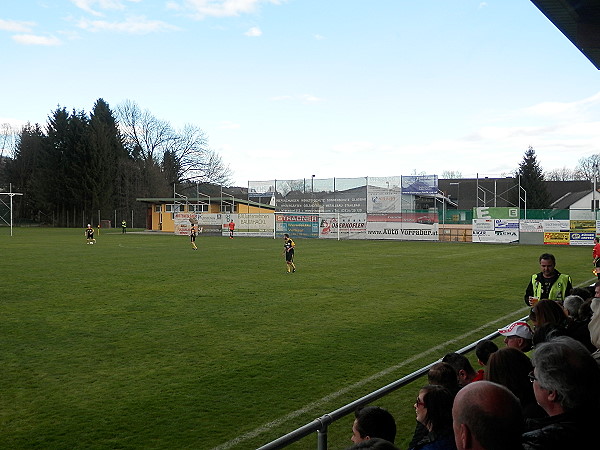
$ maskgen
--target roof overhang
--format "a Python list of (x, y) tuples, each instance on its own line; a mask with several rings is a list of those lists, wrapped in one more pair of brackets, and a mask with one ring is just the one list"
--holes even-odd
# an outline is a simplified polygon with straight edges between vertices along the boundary
[(600, 0), (532, 0), (530, 1), (588, 58), (596, 68), (600, 70)]

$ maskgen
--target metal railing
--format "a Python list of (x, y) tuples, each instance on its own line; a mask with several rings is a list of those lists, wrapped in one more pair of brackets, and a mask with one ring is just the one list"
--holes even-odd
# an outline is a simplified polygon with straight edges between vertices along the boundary
[[(317, 450), (327, 450), (328, 446), (327, 442), (328, 428), (330, 424), (347, 416), (354, 413), (357, 408), (373, 402), (418, 379), (427, 373), (432, 366), (441, 360), (437, 360), (421, 368), (404, 377), (374, 391), (356, 400), (322, 416), (258, 448), (257, 450), (273, 450), (283, 448), (308, 436), (313, 433), (317, 432)], [(479, 341), (489, 339), (495, 339), (501, 335), (496, 331), (456, 351), (456, 353), (465, 354), (473, 350)], [(528, 319), (528, 315), (518, 320), (524, 321)]]

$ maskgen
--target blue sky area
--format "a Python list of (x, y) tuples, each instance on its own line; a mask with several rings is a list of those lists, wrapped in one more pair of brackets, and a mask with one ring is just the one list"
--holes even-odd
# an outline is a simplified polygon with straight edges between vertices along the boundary
[(580, 158), (600, 153), (600, 73), (529, 0), (172, 0), (24, 0), (1, 2), (0, 17), (1, 83), (0, 122), (18, 126), (28, 122), (44, 124), (57, 105), (89, 112), (98, 98), (106, 100), (113, 109), (128, 99), (179, 129), (189, 123), (204, 129), (211, 148), (217, 151), (233, 172), (233, 184), (246, 186), (249, 180), (344, 177), (439, 174), (446, 170), (459, 171), (466, 177), (507, 175), (517, 167), (529, 145), (533, 146), (543, 169), (574, 168)]

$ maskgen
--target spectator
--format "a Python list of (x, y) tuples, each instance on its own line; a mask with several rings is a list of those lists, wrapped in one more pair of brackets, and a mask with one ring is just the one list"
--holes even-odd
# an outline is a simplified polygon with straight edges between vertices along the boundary
[(571, 295), (575, 295), (579, 296), (585, 300), (594, 297), (595, 289), (594, 285), (590, 286), (576, 287), (574, 287), (571, 292)]
[(537, 404), (532, 386), (528, 376), (533, 369), (533, 365), (529, 357), (519, 350), (512, 347), (504, 347), (491, 355), (486, 372), (486, 380), (499, 384), (509, 389), (520, 401), (521, 411), (524, 418), (537, 418), (546, 416), (544, 410)]
[(416, 450), (456, 450), (452, 428), (452, 406), (454, 397), (449, 390), (442, 386), (436, 385), (426, 385), (420, 390), (414, 405), (417, 420), (427, 428), (428, 434), (411, 449)]
[(355, 411), (355, 419), (353, 423), (351, 441), (356, 443), (375, 438), (381, 438), (393, 443), (396, 435), (396, 424), (392, 415), (386, 410), (377, 406), (367, 406), (360, 408)]
[(507, 347), (513, 347), (518, 349), (525, 353), (529, 352), (533, 348), (532, 343), (533, 333), (530, 327), (526, 322), (520, 321), (516, 321), (505, 327), (498, 330), (499, 334), (504, 337), (504, 342)]
[(591, 305), (594, 299), (593, 297), (584, 301), (579, 310), (579, 314), (580, 320), (584, 321), (589, 323), (592, 317), (593, 311), (592, 313)]
[(548, 253), (544, 253), (539, 257), (539, 261), (541, 272), (532, 275), (524, 296), (525, 303), (529, 306), (534, 306), (534, 302), (538, 300), (546, 299), (562, 301), (570, 294), (573, 287), (569, 275), (562, 274), (555, 269), (556, 261), (554, 256)]
[(584, 301), (584, 299), (578, 295), (570, 295), (565, 298), (563, 303), (563, 307), (568, 317), (572, 318), (574, 320), (579, 320), (579, 310)]
[(469, 385), (462, 389), (455, 399), (452, 411), (454, 433), (457, 450), (514, 450), (521, 449), (520, 443), (523, 423), (519, 401), (506, 387), (487, 381), (483, 381)]
[(386, 440), (379, 438), (374, 438), (368, 440), (362, 441), (347, 448), (346, 450), (357, 450), (361, 449), (378, 450), (400, 450), (394, 444)]
[(446, 362), (438, 362), (433, 365), (428, 372), (428, 383), (431, 384), (444, 386), (455, 396), (460, 388), (456, 371), (453, 366)]
[[(429, 384), (442, 386), (449, 390), (453, 397), (456, 395), (460, 388), (458, 384), (458, 380), (456, 370), (449, 364), (445, 362), (438, 362), (431, 366), (427, 375)], [(426, 437), (429, 432), (427, 428), (422, 423), (417, 420), (412, 439), (408, 446), (409, 449), (415, 447), (422, 439)]]
[[(494, 342), (490, 340), (480, 340), (476, 345), (475, 349), (475, 353), (478, 359), (479, 364), (484, 367), (487, 365), (489, 358), (491, 354), (498, 350), (498, 346)], [(479, 369), (476, 376), (472, 381), (479, 381), (484, 379), (485, 375), (485, 369)]]
[(548, 341), (552, 339), (557, 337), (566, 335), (566, 328), (560, 325), (549, 322), (551, 323), (546, 323), (536, 328), (532, 340), (534, 348), (540, 344)]
[(595, 347), (596, 349), (592, 356), (600, 366), (600, 299), (594, 299), (591, 303), (591, 308), (593, 315), (588, 325), (588, 327), (590, 334), (591, 342)]
[(539, 449), (550, 450), (559, 449), (588, 448), (594, 432), (600, 418), (600, 368), (583, 345), (572, 338), (563, 336), (541, 344), (536, 349), (533, 356), (534, 369), (530, 375), (537, 403), (547, 412), (548, 417), (539, 419), (531, 419), (526, 422), (528, 431), (523, 434), (523, 446), (525, 450)]
[(548, 300), (542, 300), (533, 307), (530, 313), (531, 320), (535, 322), (537, 335), (539, 329), (544, 328), (543, 337), (534, 336), (534, 345), (543, 341), (554, 335), (567, 335), (581, 342), (591, 353), (595, 350), (590, 340), (589, 331), (586, 324), (570, 319), (564, 309), (556, 302)]
[(456, 353), (448, 353), (442, 358), (442, 362), (448, 363), (456, 370), (458, 383), (461, 388), (466, 385), (473, 381), (476, 376), (476, 373), (473, 367), (467, 358), (463, 355)]
[(557, 302), (549, 300), (541, 300), (531, 309), (529, 317), (535, 328), (545, 324), (546, 323), (552, 323), (566, 328), (567, 317), (565, 312), (561, 305)]

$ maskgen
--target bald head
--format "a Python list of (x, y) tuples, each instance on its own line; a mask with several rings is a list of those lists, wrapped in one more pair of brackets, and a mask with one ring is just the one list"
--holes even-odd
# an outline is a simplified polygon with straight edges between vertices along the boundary
[(452, 412), (455, 437), (458, 450), (474, 449), (481, 450), (504, 450), (518, 448), (520, 444), (523, 422), (519, 400), (506, 388), (498, 384), (486, 381), (477, 381), (462, 388), (458, 393), (455, 399)]

